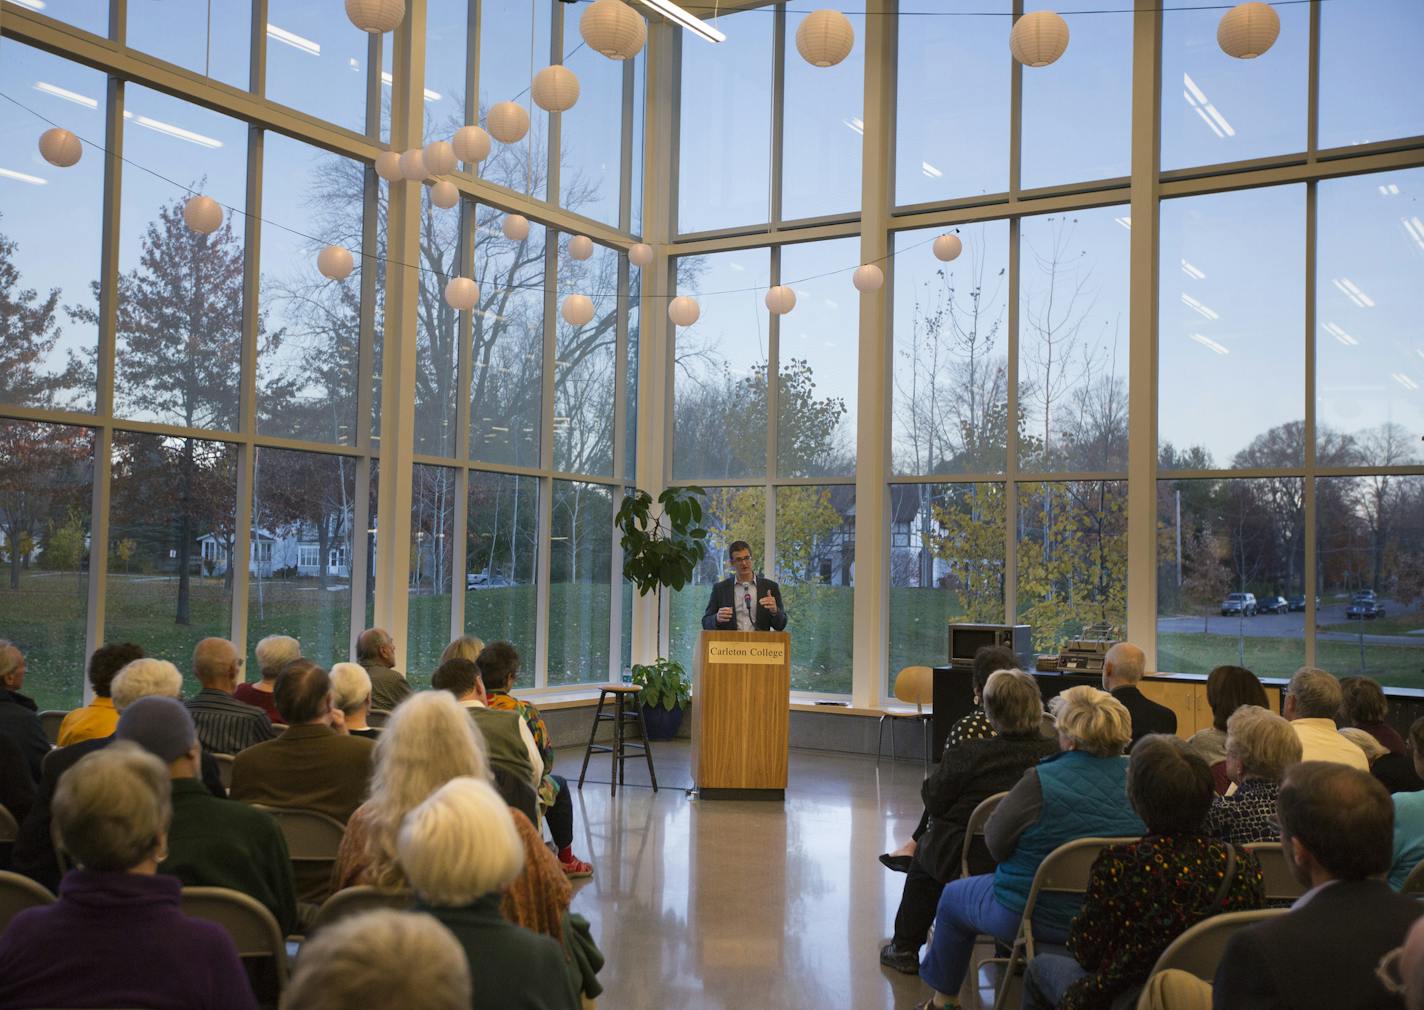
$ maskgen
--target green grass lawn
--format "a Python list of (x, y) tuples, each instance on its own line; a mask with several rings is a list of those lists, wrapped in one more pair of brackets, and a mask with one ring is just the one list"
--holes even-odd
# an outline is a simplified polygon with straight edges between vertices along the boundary
[(1403, 635), (1418, 631), (1424, 627), (1424, 613), (1415, 613), (1368, 620), (1348, 620), (1321, 626), (1323, 630), (1356, 634), (1363, 633), (1367, 635)]
[[(1158, 670), (1185, 673), (1208, 673), (1214, 666), (1238, 663), (1239, 643), (1245, 646), (1244, 665), (1261, 676), (1287, 678), (1304, 662), (1304, 641), (1298, 638), (1247, 637), (1240, 640), (1233, 636), (1173, 633), (1158, 633)], [(1387, 686), (1424, 689), (1424, 640), (1418, 647), (1365, 644), (1362, 655), (1359, 642), (1317, 641), (1317, 665), (1339, 676), (1367, 675)]]

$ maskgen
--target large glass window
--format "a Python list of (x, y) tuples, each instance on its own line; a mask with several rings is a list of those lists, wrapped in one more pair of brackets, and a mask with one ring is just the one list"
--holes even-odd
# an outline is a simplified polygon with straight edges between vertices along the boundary
[(613, 516), (611, 487), (581, 482), (557, 480), (553, 482), (552, 529), (549, 546), (550, 556), (549, 638), (548, 682), (550, 686), (603, 681), (609, 677)]
[(675, 347), (673, 474), (678, 478), (734, 478), (758, 476), (766, 472), (768, 321), (763, 299), (769, 283), (769, 259), (767, 249), (754, 249), (677, 260), (678, 292), (698, 299), (701, 314), (694, 326), (677, 329)]
[[(369, 35), (359, 30), (339, 11), (334, 13), (325, 0), (268, 0), (266, 95), (270, 99), (356, 132), (365, 133)], [(390, 95), (388, 75), (383, 74), (382, 105), (388, 109)], [(389, 58), (389, 35), (384, 50)]]
[(958, 259), (942, 264), (931, 255), (928, 245), (940, 230), (896, 234), (894, 300), (892, 454), (896, 474), (1002, 473), (1006, 465), (1008, 426), (1008, 223), (991, 222), (956, 228), (964, 248)]
[[(576, 106), (560, 116), (560, 157), (559, 204), (567, 209), (611, 225), (617, 225), (620, 211), (620, 188), (623, 129), (624, 63), (606, 58), (579, 42), (571, 44), (569, 40), (576, 39), (578, 6), (567, 6), (565, 10), (565, 49), (577, 49), (566, 54), (564, 63), (580, 80), (580, 93)], [(642, 152), (635, 146), (633, 157), (639, 158)]]
[(1417, 56), (1416, 43), (1424, 34), (1424, 7), (1411, 0), (1380, 0), (1367, 6), (1327, 3), (1319, 5), (1321, 23), (1319, 145), (1324, 148), (1340, 147), (1424, 134), (1424, 106), (1416, 99), (1424, 90), (1424, 69)]
[(1127, 208), (1111, 207), (1080, 212), (1024, 218), (1020, 226), (1019, 339), (1018, 393), (1022, 422), (1019, 439), (1020, 471), (1084, 471), (1125, 470), (1127, 463), (1128, 392), (1129, 232), (1119, 225)]
[(489, 181), (541, 199), (545, 198), (547, 180), (549, 115), (532, 101), (528, 93), (532, 75), (550, 63), (550, 0), (480, 0), (481, 30), (479, 34), (479, 117), (483, 126), (491, 105), (510, 100), (523, 105), (530, 117), (530, 129), (525, 138), (513, 146), (493, 142), (491, 156), (481, 163), (481, 176)]
[[(863, 113), (865, 15), (854, 11), (848, 15), (857, 39), (850, 55), (830, 69), (811, 66), (799, 55), (794, 42), (797, 30), (810, 12), (786, 12), (786, 42), (784, 54), (785, 88), (782, 145), (782, 218), (787, 220), (848, 212), (859, 208), (861, 201), (861, 167), (864, 126)], [(853, 254), (846, 262), (856, 262)]]
[(487, 642), (502, 639), (512, 642), (520, 652), (531, 672), (536, 645), (539, 486), (537, 478), (472, 471), (469, 478), (466, 554), (465, 631)]
[(109, 0), (22, 0), (20, 6), (43, 12), (47, 16), (72, 25), (104, 38), (108, 35), (109, 17)]
[[(1012, 5), (1008, 0), (948, 0), (935, 6), (934, 15), (904, 14), (899, 17), (895, 203), (903, 206), (1008, 190), (1011, 70), (1013, 62), (1006, 43)], [(948, 16), (982, 14), (1000, 16)]]
[(455, 493), (455, 472), (452, 468), (417, 464), (413, 467), (407, 662), (406, 678), (415, 686), (426, 686), (439, 663), (439, 657), (450, 640), (453, 569)]
[[(0, 134), (13, 139), (0, 156), (0, 311), (0, 402), (29, 407), (63, 407), (91, 411), (95, 401), (99, 255), (102, 200), (105, 78), (89, 69), (4, 39), (0, 41), (0, 92), (22, 98), (45, 120), (11, 102), (0, 102)], [(36, 139), (52, 123), (69, 130), (85, 143), (82, 159), (70, 168), (55, 168), (39, 155)], [(63, 244), (54, 240), (60, 231), (66, 236)]]
[(842, 694), (850, 692), (853, 627), (855, 546), (854, 541), (855, 488), (850, 485), (786, 486), (775, 488), (775, 571), (796, 643), (792, 651), (791, 689)]
[(67, 709), (80, 704), (83, 688), (84, 648), (87, 613), (93, 438), (91, 429), (22, 421), (0, 421), (0, 613), (4, 613), (4, 637), (19, 647), (26, 657), (28, 670), (23, 690), (43, 709)]
[[(1304, 372), (1304, 186), (1286, 186), (1164, 201), (1161, 208), (1158, 364), (1158, 425), (1160, 445), (1167, 469), (1178, 469), (1174, 454), (1195, 453), (1201, 466), (1299, 466), (1303, 458)], [(1256, 440), (1272, 432), (1272, 463), (1251, 463), (1239, 455)]]
[(468, 43), (477, 5), (469, 0), (427, 0), (424, 101), (424, 139), (428, 141), (437, 139), (448, 140), (454, 132), (466, 123), (466, 96), (468, 73)]
[(689, 35), (682, 38), (682, 73), (679, 158), (678, 231), (688, 233), (767, 222), (770, 215), (769, 199), (772, 131), (772, 81), (774, 61), (773, 18), (755, 11), (735, 18), (727, 41), (714, 46)]
[(450, 457), (455, 451), (455, 410), (457, 401), (460, 313), (449, 304), (443, 293), (450, 279), (461, 274), (461, 203), (451, 209), (438, 208), (432, 201), (430, 188), (425, 187), (421, 194), (420, 259), (425, 268), (419, 273), (420, 293), (417, 307), (416, 362), (415, 448), (417, 452)]
[(554, 469), (565, 472), (607, 475), (612, 473), (614, 402), (616, 379), (616, 338), (619, 255), (613, 250), (596, 244), (593, 257), (581, 262), (568, 256), (566, 242), (560, 259), (560, 298), (579, 292), (592, 300), (595, 310), (591, 322), (573, 327), (560, 314), (557, 326), (553, 431)]
[[(126, 31), (126, 45), (200, 74), (245, 90), (249, 87), (250, 47), (252, 20), (250, 0), (225, 0), (220, 3), (183, 3), (162, 5), (161, 16), (154, 6), (144, 3), (129, 4)], [(315, 42), (268, 23), (267, 37), (309, 51)]]

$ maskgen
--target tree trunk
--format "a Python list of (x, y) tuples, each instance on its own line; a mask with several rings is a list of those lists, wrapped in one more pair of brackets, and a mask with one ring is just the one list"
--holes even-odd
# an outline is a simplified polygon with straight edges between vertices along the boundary
[[(178, 565), (178, 588), (175, 623), (186, 626), (190, 624), (190, 580), (189, 565), (192, 535), (191, 522), (192, 482), (194, 462), (194, 448), (192, 439), (185, 439), (181, 462), (178, 537), (176, 553)], [(232, 560), (229, 554), (229, 578), (231, 570)]]

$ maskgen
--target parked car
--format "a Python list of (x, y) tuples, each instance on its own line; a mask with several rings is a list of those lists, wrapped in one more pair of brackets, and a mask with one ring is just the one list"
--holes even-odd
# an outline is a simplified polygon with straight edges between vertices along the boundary
[[(1288, 610), (1291, 612), (1304, 612), (1306, 608), (1306, 598), (1304, 594), (1298, 594), (1288, 599)], [(1318, 612), (1320, 607), (1320, 599), (1317, 594), (1315, 598), (1315, 605)]]
[(1374, 594), (1370, 593), (1359, 593), (1354, 596), (1351, 603), (1346, 610), (1347, 619), (1369, 620), (1385, 616), (1385, 607), (1376, 601)]
[(474, 590), (509, 587), (513, 584), (508, 578), (501, 575), (486, 575), (486, 573), (467, 573), (467, 590)]
[(1259, 608), (1253, 593), (1229, 593), (1221, 605), (1220, 611), (1222, 616), (1229, 616), (1235, 614), (1240, 614), (1246, 616), (1254, 616)]
[(1283, 597), (1277, 596), (1268, 596), (1261, 598), (1258, 602), (1258, 612), (1263, 613), (1281, 614), (1288, 613), (1290, 608), (1287, 602)]

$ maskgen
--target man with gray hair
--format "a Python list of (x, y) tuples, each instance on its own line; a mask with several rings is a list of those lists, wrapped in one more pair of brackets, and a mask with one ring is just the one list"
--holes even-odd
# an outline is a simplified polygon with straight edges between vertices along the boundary
[(412, 693), (411, 687), (403, 674), (393, 668), (395, 661), (395, 648), (393, 640), (388, 632), (380, 628), (368, 628), (358, 636), (356, 650), (358, 663), (368, 671), (372, 686), (371, 707), (376, 710), (391, 711), (403, 700)]
[(198, 694), (186, 703), (205, 752), (235, 754), (248, 747), (271, 739), (276, 735), (271, 722), (261, 709), (242, 702), (233, 697), (242, 663), (233, 644), (226, 639), (211, 637), (200, 641), (195, 648), (192, 663), (193, 673), (202, 686)]
[(1146, 659), (1142, 649), (1128, 642), (1118, 642), (1110, 648), (1104, 657), (1103, 688), (1114, 696), (1128, 711), (1131, 718), (1131, 740), (1128, 751), (1143, 737), (1155, 733), (1175, 735), (1177, 728), (1177, 716), (1172, 710), (1147, 698), (1137, 686), (1145, 673)]
[(11, 739), (25, 755), (30, 779), (38, 781), (41, 776), (41, 763), (52, 748), (39, 720), (35, 701), (20, 692), (26, 673), (26, 657), (18, 647), (6, 640), (0, 640), (0, 734)]
[(1368, 759), (1362, 749), (1338, 732), (1334, 719), (1343, 699), (1339, 680), (1324, 670), (1312, 667), (1301, 667), (1294, 674), (1286, 690), (1282, 713), (1300, 738), (1303, 761), (1329, 761), (1348, 765), (1368, 773), (1370, 769)]

